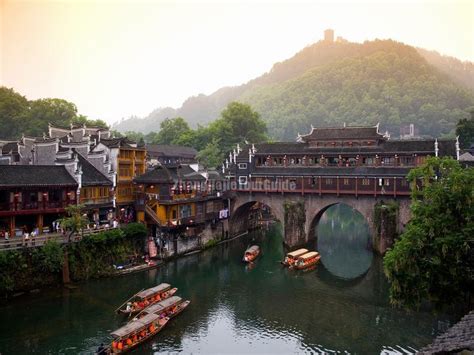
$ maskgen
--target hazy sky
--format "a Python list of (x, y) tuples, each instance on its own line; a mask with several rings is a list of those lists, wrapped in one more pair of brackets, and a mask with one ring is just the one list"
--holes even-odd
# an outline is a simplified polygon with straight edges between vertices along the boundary
[(13, 88), (28, 98), (57, 97), (72, 101), (78, 106), (79, 112), (111, 123), (134, 114), (143, 116), (159, 106), (180, 106), (187, 97), (201, 93), (209, 94), (222, 86), (237, 85), (268, 71), (273, 63), (286, 59), (307, 45), (321, 39), (324, 28), (333, 28), (338, 35), (355, 42), (378, 38), (391, 38), (409, 44), (435, 50), (465, 60), (474, 61), (474, 1), (402, 1), (396, 2), (374, 1), (363, 2), (349, 1), (201, 1), (120, 1), (104, 0), (34, 1), (0, 0), (0, 80), (2, 85)]

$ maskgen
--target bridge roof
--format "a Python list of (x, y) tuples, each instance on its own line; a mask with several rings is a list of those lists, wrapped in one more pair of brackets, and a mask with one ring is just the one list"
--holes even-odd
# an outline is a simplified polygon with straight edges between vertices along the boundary
[(299, 137), (305, 142), (313, 140), (346, 140), (373, 139), (378, 140), (385, 139), (383, 135), (378, 132), (378, 125), (370, 127), (352, 127), (348, 126), (344, 127), (320, 128), (312, 128), (310, 133)]
[[(269, 155), (278, 154), (283, 155), (320, 154), (324, 155), (351, 154), (427, 154), (435, 155), (435, 139), (427, 140), (391, 140), (385, 141), (378, 145), (370, 146), (362, 146), (310, 147), (308, 143), (280, 142), (266, 143), (256, 144), (256, 155)], [(438, 140), (439, 156), (456, 156), (455, 140)], [(236, 160), (240, 161), (248, 161), (248, 149), (243, 149)]]

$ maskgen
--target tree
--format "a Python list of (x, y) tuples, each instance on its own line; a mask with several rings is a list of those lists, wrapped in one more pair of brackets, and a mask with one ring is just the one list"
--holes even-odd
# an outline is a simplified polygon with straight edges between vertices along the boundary
[(456, 135), (458, 135), (461, 148), (469, 148), (474, 142), (474, 106), (470, 110), (470, 118), (464, 118), (459, 121), (456, 126)]
[(85, 125), (89, 127), (93, 127), (104, 128), (106, 129), (109, 128), (106, 122), (100, 119), (94, 120), (89, 119), (87, 116), (83, 115), (78, 115), (72, 119), (71, 123), (75, 125)]
[(168, 119), (168, 118), (161, 122), (160, 126), (160, 130), (156, 138), (152, 143), (157, 144), (176, 144), (176, 142), (180, 136), (190, 131), (191, 130), (187, 122), (181, 117), (176, 117), (178, 118)]
[(214, 139), (204, 147), (205, 148), (200, 151), (197, 156), (198, 161), (207, 168), (218, 168), (222, 163), (224, 159), (224, 153), (221, 149), (221, 145), (218, 139)]
[(246, 142), (253, 143), (259, 143), (267, 140), (266, 131), (266, 124), (261, 118), (258, 112), (254, 111), (249, 105), (237, 102), (231, 102), (222, 112), (220, 118), (210, 124), (209, 128), (212, 137), (219, 138), (221, 143), (220, 148), (225, 154), (233, 148), (238, 143), (242, 144)]
[(75, 233), (81, 231), (86, 227), (89, 222), (87, 216), (83, 215), (84, 205), (70, 205), (66, 207), (66, 213), (68, 217), (61, 219), (60, 224), (62, 227), (70, 231), (69, 238)]
[(77, 116), (77, 109), (75, 104), (62, 99), (50, 98), (45, 99), (41, 99), (30, 102), (30, 109), (27, 122), (27, 125), (23, 131), (26, 135), (38, 136), (43, 134), (47, 129), (49, 123), (60, 126), (68, 126)]
[(131, 140), (138, 143), (144, 143), (144, 139), (145, 137), (143, 133), (139, 132), (132, 131), (128, 131), (122, 134)]
[(0, 87), (0, 138), (9, 139), (17, 138), (21, 133), (21, 128), (27, 117), (29, 108), (29, 104), (27, 99), (14, 91), (15, 90), (4, 87)]
[[(408, 177), (412, 185), (412, 218), (401, 237), (387, 253), (384, 258), (384, 270), (390, 282), (390, 299), (393, 304), (415, 307), (428, 300), (438, 307), (467, 299), (474, 286), (474, 200), (474, 168), (463, 169), (456, 160), (448, 158), (441, 159), (432, 157), (424, 165), (411, 171)], [(420, 183), (423, 187), (419, 188)]]

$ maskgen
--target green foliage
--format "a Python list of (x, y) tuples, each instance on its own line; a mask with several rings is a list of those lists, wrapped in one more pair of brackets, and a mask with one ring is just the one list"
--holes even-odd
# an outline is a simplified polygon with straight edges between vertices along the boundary
[(30, 102), (30, 115), (28, 121), (28, 125), (22, 133), (29, 135), (36, 136), (42, 135), (43, 133), (47, 131), (48, 123), (59, 126), (67, 126), (77, 115), (77, 109), (74, 104), (62, 99), (52, 99), (49, 98), (45, 99), (41, 99)]
[(150, 143), (157, 144), (176, 144), (176, 142), (180, 136), (191, 130), (187, 122), (181, 117), (171, 119), (166, 119), (160, 123), (160, 130), (155, 138), (156, 139)]
[(0, 138), (13, 139), (18, 138), (23, 134), (31, 136), (39, 136), (48, 131), (48, 123), (58, 126), (68, 127), (71, 124), (85, 124), (90, 126), (107, 127), (107, 124), (101, 120), (89, 120), (86, 116), (78, 115), (76, 106), (72, 103), (62, 99), (52, 98), (41, 99), (29, 101), (24, 97), (17, 93), (12, 89), (0, 86), (0, 128)]
[(298, 132), (307, 133), (311, 124), (318, 126), (340, 126), (344, 123), (363, 125), (380, 123), (383, 130), (388, 129), (393, 135), (399, 135), (399, 124), (415, 123), (421, 134), (437, 136), (454, 133), (455, 125), (464, 116), (467, 109), (474, 104), (473, 86), (474, 68), (472, 64), (449, 59), (432, 52), (423, 51), (391, 40), (376, 40), (362, 43), (331, 43), (319, 42), (305, 48), (291, 58), (275, 65), (269, 72), (241, 86), (223, 88), (208, 96), (200, 95), (189, 99), (177, 110), (168, 108), (156, 110), (147, 118), (126, 120), (117, 127), (123, 130), (135, 129), (145, 132), (158, 129), (158, 124), (167, 117), (183, 116), (193, 125), (210, 123), (229, 102), (236, 100), (250, 104), (260, 115), (269, 128), (268, 135), (277, 140), (294, 140)]
[[(405, 231), (396, 242), (392, 250), (389, 250), (384, 258), (384, 270), (390, 282), (390, 299), (393, 304), (415, 307), (428, 300), (438, 307), (466, 300), (474, 286), (474, 168), (462, 169), (457, 161), (450, 159), (429, 158), (423, 166), (412, 170), (409, 175), (412, 185), (412, 218)], [(423, 188), (418, 188), (422, 182)]]
[(89, 222), (87, 216), (83, 215), (84, 205), (69, 205), (66, 209), (66, 213), (68, 217), (63, 218), (60, 222), (61, 226), (74, 233), (81, 231), (86, 227)]
[(410, 47), (381, 41), (376, 45), (366, 48), (361, 48), (362, 53), (345, 59), (339, 59), (329, 64), (312, 69), (294, 79), (272, 85), (258, 86), (244, 94), (241, 100), (248, 102), (262, 114), (271, 130), (270, 135), (285, 139), (294, 139), (298, 132), (307, 132), (311, 124), (318, 126), (342, 126), (345, 121), (358, 126), (382, 122), (382, 128), (397, 133), (400, 124), (414, 123), (420, 128), (421, 133), (435, 136), (452, 131), (457, 121), (465, 114), (464, 110), (474, 104), (474, 95), (470, 91), (463, 89), (432, 68)]
[(5, 251), (0, 253), (0, 292), (4, 294), (11, 291), (15, 290), (16, 279), (17, 273), (24, 271), (27, 267), (26, 260), (24, 256), (21, 252), (17, 251)]
[(45, 243), (43, 247), (32, 250), (32, 260), (35, 267), (38, 271), (45, 272), (56, 273), (60, 271), (62, 267), (64, 258), (64, 253), (63, 249), (60, 244), (53, 240), (52, 240)]
[(130, 223), (121, 228), (124, 233), (125, 237), (134, 239), (141, 238), (145, 238), (147, 235), (147, 229), (145, 225), (140, 223)]
[(95, 120), (88, 119), (87, 116), (81, 115), (79, 115), (71, 119), (71, 123), (74, 125), (85, 125), (91, 127), (106, 128), (104, 129), (108, 128), (108, 126), (106, 122), (102, 120), (99, 119)]
[(144, 143), (145, 141), (145, 136), (143, 133), (131, 131), (128, 131), (124, 133), (123, 136), (125, 136), (131, 140), (138, 143)]
[(218, 243), (219, 242), (215, 239), (211, 239), (205, 243), (202, 248), (203, 250), (211, 248), (217, 245)]
[(112, 274), (114, 271), (113, 265), (119, 264), (127, 261), (128, 259), (140, 256), (143, 251), (146, 234), (146, 227), (137, 223), (132, 223), (120, 229), (111, 230), (91, 235), (86, 237), (80, 242), (71, 245), (71, 252), (69, 257), (71, 274), (74, 280), (80, 280)]
[[(127, 261), (131, 258), (140, 257), (144, 250), (144, 244), (147, 231), (144, 225), (136, 223), (131, 223), (119, 229), (110, 230), (86, 236), (80, 241), (68, 245), (68, 258), (72, 279), (77, 281), (95, 277), (109, 275), (115, 271), (113, 266)], [(44, 246), (37, 248), (0, 252), (0, 296), (16, 291), (27, 290), (39, 287), (58, 284), (64, 260), (64, 247), (54, 241), (48, 241)]]
[(5, 87), (0, 87), (0, 138), (12, 139), (19, 136), (22, 123), (28, 118), (28, 102), (26, 98), (17, 93), (13, 89), (9, 89)]
[(209, 143), (198, 153), (197, 158), (200, 163), (207, 168), (215, 168), (220, 166), (225, 158), (224, 153), (221, 149), (221, 146), (218, 140), (214, 139), (213, 141)]
[(458, 135), (461, 148), (469, 148), (474, 142), (474, 106), (470, 110), (470, 117), (461, 119), (456, 126), (456, 135)]

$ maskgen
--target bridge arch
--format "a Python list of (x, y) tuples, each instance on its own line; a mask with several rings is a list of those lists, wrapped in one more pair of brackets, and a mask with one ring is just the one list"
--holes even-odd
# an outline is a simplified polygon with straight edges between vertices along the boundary
[[(339, 201), (341, 202), (334, 202), (330, 203), (316, 211), (314, 216), (310, 220), (308, 231), (308, 239), (315, 239), (317, 244), (317, 229), (321, 219), (325, 212), (334, 206), (341, 205), (349, 207), (364, 218), (364, 220), (368, 227), (372, 238), (373, 238), (373, 228), (371, 228), (371, 219), (372, 215), (371, 211), (360, 211), (354, 206), (345, 202)], [(363, 213), (366, 212), (366, 214)]]
[(265, 198), (260, 196), (256, 197), (250, 197), (245, 198), (237, 197), (232, 205), (229, 227), (230, 235), (234, 236), (247, 231), (250, 226), (248, 219), (248, 215), (251, 209), (255, 204), (259, 203), (269, 208), (272, 215), (278, 220), (282, 223), (284, 223), (284, 215), (283, 210), (281, 203), (277, 203), (271, 198)]
[(317, 198), (311, 198), (307, 199), (306, 208), (306, 228), (308, 235), (308, 240), (312, 240), (317, 239), (317, 227), (324, 213), (331, 207), (339, 204), (348, 206), (362, 215), (369, 228), (370, 234), (373, 239), (375, 235), (374, 218), (374, 209), (375, 199), (363, 198), (356, 199), (342, 196), (336, 197), (327, 196), (329, 197)]

